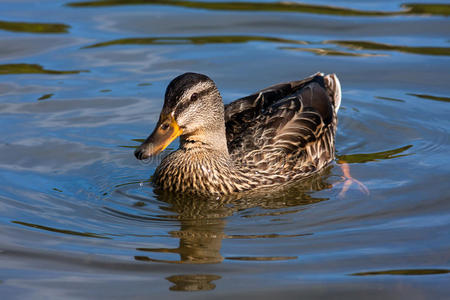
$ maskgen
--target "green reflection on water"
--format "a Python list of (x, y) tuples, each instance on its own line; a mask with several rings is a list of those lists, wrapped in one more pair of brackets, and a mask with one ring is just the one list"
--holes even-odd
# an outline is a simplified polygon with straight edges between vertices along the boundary
[(238, 11), (260, 11), (283, 12), (290, 12), (320, 14), (347, 16), (383, 16), (419, 14), (423, 14), (442, 15), (447, 16), (450, 12), (450, 6), (445, 4), (406, 4), (401, 7), (405, 10), (392, 12), (374, 11), (366, 11), (333, 6), (305, 4), (292, 2), (275, 2), (271, 3), (263, 2), (207, 2), (185, 1), (157, 0), (106, 0), (102, 1), (74, 2), (66, 4), (72, 7), (95, 7), (108, 6), (131, 5), (167, 5), (198, 9)]
[(376, 99), (385, 100), (397, 102), (402, 102), (402, 103), (406, 102), (404, 100), (390, 97), (379, 96), (375, 96)]
[(403, 4), (402, 7), (407, 9), (407, 11), (411, 14), (425, 14), (436, 15), (449, 16), (450, 14), (450, 5), (444, 4)]
[(245, 43), (254, 41), (265, 42), (283, 43), (302, 44), (307, 44), (306, 42), (302, 41), (271, 37), (253, 36), (195, 36), (191, 37), (160, 37), (138, 38), (130, 38), (120, 39), (94, 44), (82, 48), (89, 48), (104, 47), (114, 45), (165, 45), (178, 44), (176, 45), (185, 44), (197, 44), (204, 45), (202, 44), (239, 43)]
[(421, 47), (399, 46), (386, 44), (373, 42), (369, 41), (345, 41), (335, 40), (333, 41), (325, 41), (324, 43), (330, 44), (334, 44), (346, 47), (351, 49), (358, 50), (373, 50), (392, 51), (396, 51), (406, 53), (418, 54), (433, 55), (439, 55), (450, 56), (450, 47)]
[(36, 23), (18, 22), (0, 21), (0, 30), (3, 30), (16, 32), (39, 33), (67, 33), (70, 26), (63, 24)]
[(110, 239), (109, 237), (102, 236), (94, 233), (84, 232), (80, 232), (69, 230), (59, 229), (40, 225), (29, 223), (18, 221), (11, 221), (12, 223), (43, 230), (60, 233), (79, 236), (89, 237), (93, 238)]
[(338, 160), (343, 161), (347, 163), (363, 163), (375, 161), (379, 160), (383, 160), (401, 157), (412, 155), (413, 154), (399, 154), (411, 148), (412, 144), (395, 149), (381, 152), (369, 153), (356, 154), (344, 155), (338, 155)]
[[(103, 47), (118, 45), (181, 45), (192, 44), (196, 45), (215, 44), (227, 44), (238, 43), (259, 42), (280, 43), (302, 45), (308, 45), (309, 43), (305, 41), (280, 38), (275, 37), (228, 35), (217, 35), (215, 36), (197, 36), (175, 37), (158, 37), (136, 38), (126, 38), (113, 40), (94, 44), (83, 47), (83, 49)], [(396, 51), (406, 53), (429, 55), (437, 55), (450, 56), (450, 47), (421, 47), (399, 46), (373, 42), (369, 41), (347, 41), (333, 40), (321, 42), (324, 44), (333, 44), (355, 50), (369, 50)], [(386, 54), (370, 53), (358, 53), (332, 49), (320, 48), (281, 47), (279, 48), (283, 50), (302, 51), (312, 52), (319, 55), (349, 56), (360, 57), (388, 56)]]
[(298, 51), (310, 52), (314, 53), (318, 55), (337, 56), (342, 56), (363, 57), (373, 57), (386, 56), (386, 55), (367, 53), (358, 53), (342, 51), (329, 49), (321, 48), (308, 48), (286, 47), (280, 47), (279, 49), (285, 50)]
[(48, 93), (50, 94), (45, 94), (42, 96), (37, 99), (39, 100), (45, 100), (50, 98), (55, 94), (51, 93)]
[(381, 271), (363, 272), (349, 274), (352, 276), (360, 276), (381, 275), (428, 275), (443, 274), (450, 273), (450, 270), (444, 269), (401, 269), (397, 270), (385, 270)]
[(4, 64), (0, 65), (0, 75), (21, 74), (49, 74), (56, 75), (73, 74), (77, 74), (83, 72), (89, 72), (85, 70), (78, 70), (60, 71), (45, 69), (40, 65), (36, 64), (28, 64), (22, 63), (20, 64)]
[(407, 95), (417, 97), (423, 99), (438, 101), (446, 102), (450, 102), (450, 98), (446, 97), (438, 96), (434, 96), (425, 94), (421, 94), (407, 93)]

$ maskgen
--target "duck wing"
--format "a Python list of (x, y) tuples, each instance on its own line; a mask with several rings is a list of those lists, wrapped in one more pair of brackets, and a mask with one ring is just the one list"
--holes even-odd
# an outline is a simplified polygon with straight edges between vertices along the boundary
[(230, 155), (234, 160), (252, 164), (273, 164), (272, 160), (277, 161), (281, 155), (299, 155), (306, 146), (322, 139), (325, 133), (329, 144), (325, 148), (334, 153), (334, 144), (332, 140), (335, 128), (337, 111), (339, 108), (341, 95), (339, 82), (335, 74), (324, 76), (321, 72), (309, 77), (302, 80), (275, 85), (243, 98), (237, 100), (225, 106), (225, 116), (227, 140)]

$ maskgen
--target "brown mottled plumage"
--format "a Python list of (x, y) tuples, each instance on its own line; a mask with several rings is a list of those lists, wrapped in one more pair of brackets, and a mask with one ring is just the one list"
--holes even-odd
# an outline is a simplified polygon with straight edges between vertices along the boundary
[(318, 73), (303, 80), (275, 85), (224, 106), (219, 92), (213, 81), (205, 75), (193, 73), (186, 73), (175, 78), (169, 85), (166, 92), (164, 106), (157, 126), (152, 134), (135, 152), (137, 159), (143, 159), (160, 152), (179, 135), (181, 148), (165, 157), (156, 170), (154, 177), (154, 183), (166, 190), (184, 192), (208, 194), (227, 194), (277, 185), (301, 178), (321, 169), (334, 159), (334, 140), (341, 97), (340, 85), (336, 76)]

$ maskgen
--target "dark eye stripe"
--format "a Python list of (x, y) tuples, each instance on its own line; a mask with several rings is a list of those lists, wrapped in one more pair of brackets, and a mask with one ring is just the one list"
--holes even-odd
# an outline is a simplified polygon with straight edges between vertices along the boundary
[[(189, 99), (191, 101), (179, 102), (175, 110), (174, 116), (176, 117), (192, 103), (193, 103), (202, 97), (208, 94), (213, 92), (215, 89), (214, 87), (210, 87), (197, 93), (193, 93)], [(192, 95), (194, 95), (195, 94), (198, 96), (194, 97), (197, 99), (192, 99)]]
[(196, 100), (214, 91), (214, 87), (209, 87), (211, 88), (208, 88), (197, 93), (193, 93), (192, 95), (197, 95), (195, 100)]

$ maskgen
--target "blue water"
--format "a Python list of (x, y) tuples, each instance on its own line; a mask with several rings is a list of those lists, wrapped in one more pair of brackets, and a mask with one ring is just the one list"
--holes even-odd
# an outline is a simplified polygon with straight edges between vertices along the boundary
[[(446, 1), (418, 4), (414, 1), (302, 1), (303, 6), (293, 4), (282, 6), (271, 1), (224, 4), (215, 1), (193, 2), (100, 1), (96, 2), (5, 0), (0, 2), (0, 293), (3, 299), (169, 298), (256, 297), (264, 298), (443, 299), (449, 293), (450, 211), (448, 181), (450, 177), (450, 106), (449, 65), (450, 8)], [(256, 198), (244, 197), (206, 202), (181, 195), (169, 196), (156, 193), (148, 182), (161, 157), (143, 163), (133, 158), (134, 147), (151, 132), (158, 119), (166, 86), (172, 78), (186, 71), (202, 72), (214, 79), (226, 103), (275, 83), (300, 79), (318, 71), (338, 74), (344, 91), (336, 140), (337, 160), (320, 173), (277, 194)], [(368, 196), (354, 184), (342, 197), (343, 175), (340, 166), (344, 160), (350, 165), (351, 174), (370, 190)], [(178, 147), (175, 141), (163, 155)]]

